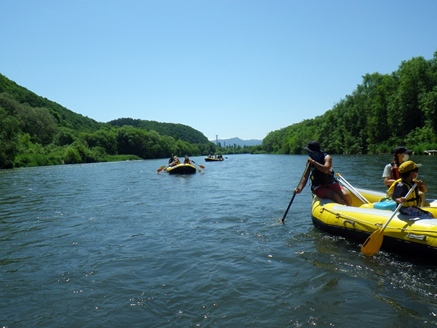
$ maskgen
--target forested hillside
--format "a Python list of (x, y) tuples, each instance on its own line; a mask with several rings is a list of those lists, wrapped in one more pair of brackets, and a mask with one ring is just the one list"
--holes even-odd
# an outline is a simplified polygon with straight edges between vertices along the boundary
[(157, 132), (161, 135), (166, 135), (174, 137), (176, 139), (180, 139), (190, 143), (199, 144), (197, 143), (206, 144), (210, 141), (200, 132), (188, 126), (182, 124), (170, 123), (164, 123), (153, 121), (143, 120), (139, 119), (125, 118), (121, 118), (119, 119), (108, 122), (110, 125), (121, 127), (126, 125), (131, 126), (145, 130), (149, 131), (153, 130)]
[(416, 57), (401, 63), (398, 69), (390, 74), (382, 74), (376, 73), (363, 75), (363, 81), (351, 94), (347, 96), (322, 115), (269, 133), (263, 141), (262, 150), (269, 153), (298, 154), (303, 152), (302, 148), (309, 140), (318, 140), (323, 150), (332, 154), (389, 153), (394, 146), (404, 145), (420, 154), (426, 149), (437, 149), (437, 50), (431, 60), (426, 60), (422, 57)]
[(212, 143), (200, 132), (190, 127), (179, 124), (163, 123), (129, 119), (118, 120), (118, 124), (100, 123), (94, 120), (76, 113), (52, 101), (37, 95), (0, 74), (0, 168), (10, 168), (22, 166), (27, 166), (93, 162), (128, 159), (144, 159), (168, 157), (172, 153), (192, 155), (204, 155), (215, 152), (216, 146)]
[(49, 112), (57, 121), (58, 125), (80, 131), (87, 131), (92, 132), (102, 128), (103, 124), (82, 115), (76, 113), (54, 102), (40, 96), (39, 96), (25, 88), (18, 85), (1, 74), (0, 75), (0, 93), (5, 93), (17, 102), (21, 104), (27, 104), (31, 107), (36, 108), (46, 108)]

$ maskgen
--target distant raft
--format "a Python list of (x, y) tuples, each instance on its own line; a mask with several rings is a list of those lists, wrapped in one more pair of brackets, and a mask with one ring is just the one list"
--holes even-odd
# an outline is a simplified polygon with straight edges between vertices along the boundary
[[(369, 202), (364, 204), (352, 192), (351, 195), (353, 201), (352, 206), (347, 206), (336, 203), (328, 199), (322, 199), (318, 197), (313, 198), (311, 213), (312, 213), (312, 221), (315, 227), (332, 234), (350, 238), (362, 243), (375, 231), (383, 226), (386, 221), (393, 215), (393, 205), (386, 201), (379, 201), (386, 195), (382, 193), (367, 190), (357, 189)], [(437, 262), (437, 205), (435, 200), (427, 200), (427, 206), (421, 208), (432, 213), (435, 218), (424, 218), (406, 215), (399, 212), (392, 219), (384, 231), (384, 236), (382, 248), (397, 253), (403, 253), (424, 258), (432, 262)]]
[(207, 157), (206, 156), (205, 161), (210, 162), (222, 161), (225, 159), (221, 158), (215, 158), (211, 157)]
[(191, 164), (177, 164), (179, 165), (171, 166), (167, 167), (166, 170), (169, 174), (191, 174), (196, 173), (196, 166), (195, 166)]

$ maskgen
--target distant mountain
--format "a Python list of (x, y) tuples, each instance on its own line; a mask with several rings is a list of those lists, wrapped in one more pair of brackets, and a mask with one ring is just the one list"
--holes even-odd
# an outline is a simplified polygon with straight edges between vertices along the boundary
[[(233, 138), (227, 139), (218, 139), (218, 141), (223, 147), (228, 146), (233, 146), (234, 144), (238, 146), (251, 146), (260, 145), (262, 144), (262, 140), (256, 139), (243, 140), (237, 137)], [(210, 140), (211, 142), (216, 143), (217, 139), (213, 139), (215, 140)]]

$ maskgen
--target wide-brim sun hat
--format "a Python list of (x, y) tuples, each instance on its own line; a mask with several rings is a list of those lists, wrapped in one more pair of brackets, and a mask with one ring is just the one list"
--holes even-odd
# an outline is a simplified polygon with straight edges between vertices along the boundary
[(320, 144), (316, 141), (311, 141), (309, 142), (308, 142), (307, 146), (303, 147), (303, 149), (307, 150), (309, 152), (323, 152), (320, 148)]

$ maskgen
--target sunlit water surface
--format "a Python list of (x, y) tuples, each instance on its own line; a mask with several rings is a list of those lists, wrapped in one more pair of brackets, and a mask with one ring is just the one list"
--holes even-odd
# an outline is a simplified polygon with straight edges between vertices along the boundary
[[(360, 244), (319, 231), (312, 225), (310, 215), (311, 194), (308, 187), (294, 199), (284, 224), (279, 223), (304, 169), (306, 156), (278, 155), (231, 155), (222, 162), (205, 162), (201, 156), (192, 158), (206, 169), (191, 175), (179, 176), (156, 172), (167, 160), (155, 160), (30, 168), (0, 171), (0, 326), (13, 327), (290, 327), (299, 326), (376, 327), (437, 326), (437, 285), (436, 266), (382, 251), (371, 259), (361, 255)], [(390, 161), (390, 156), (333, 156), (335, 169), (356, 187), (385, 190), (381, 177), (384, 165)], [(437, 198), (437, 157), (414, 156), (413, 160), (424, 164), (419, 173), (428, 186), (430, 197)]]

